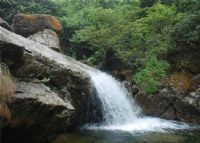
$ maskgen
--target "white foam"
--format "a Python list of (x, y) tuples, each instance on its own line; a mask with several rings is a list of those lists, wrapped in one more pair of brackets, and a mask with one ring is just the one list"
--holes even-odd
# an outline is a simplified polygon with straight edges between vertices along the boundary
[(115, 131), (132, 132), (165, 132), (168, 130), (179, 130), (188, 129), (192, 128), (192, 127), (185, 123), (183, 123), (172, 121), (165, 120), (157, 118), (143, 117), (145, 118), (140, 118), (132, 122), (119, 125), (102, 125), (104, 124), (98, 125), (89, 125), (85, 126), (86, 129), (93, 130), (106, 130)]

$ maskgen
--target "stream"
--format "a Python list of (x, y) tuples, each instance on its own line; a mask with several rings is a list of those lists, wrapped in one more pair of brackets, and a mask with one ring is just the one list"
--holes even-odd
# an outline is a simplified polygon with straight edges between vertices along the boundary
[(136, 133), (132, 132), (112, 131), (107, 131), (97, 130), (93, 131), (89, 130), (85, 130), (81, 129), (83, 130), (77, 130), (72, 133), (69, 133), (60, 135), (54, 140), (50, 143), (200, 143), (200, 130), (177, 130), (175, 131), (171, 130), (167, 132), (140, 132)]

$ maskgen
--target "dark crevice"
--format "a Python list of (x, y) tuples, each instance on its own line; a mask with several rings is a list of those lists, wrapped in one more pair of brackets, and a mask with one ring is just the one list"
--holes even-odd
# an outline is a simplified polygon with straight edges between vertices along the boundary
[(177, 111), (174, 105), (172, 106), (173, 108), (174, 113), (175, 117), (175, 120), (180, 121), (180, 120), (177, 115)]
[(168, 105), (163, 111), (160, 116), (161, 118), (171, 106), (172, 107), (173, 107), (174, 110), (174, 103), (175, 103), (177, 99), (174, 97), (173, 97), (171, 101)]

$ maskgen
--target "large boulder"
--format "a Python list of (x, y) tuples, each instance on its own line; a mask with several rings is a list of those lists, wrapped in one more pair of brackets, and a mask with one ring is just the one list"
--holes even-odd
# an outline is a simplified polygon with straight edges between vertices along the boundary
[(87, 74), (87, 70), (93, 70), (92, 68), (79, 62), (78, 62), (67, 56), (54, 51), (45, 46), (16, 34), (12, 33), (1, 27), (0, 28), (0, 48), (2, 57), (2, 61), (6, 63), (10, 68), (15, 77), (22, 78), (36, 78), (41, 80), (45, 78), (49, 78), (50, 79), (48, 83), (52, 84), (52, 85), (60, 90), (64, 90), (68, 93), (70, 93), (71, 98), (77, 99), (72, 101), (78, 106), (83, 103), (79, 100), (86, 98), (89, 93), (89, 75)]
[[(53, 138), (53, 131), (69, 129), (73, 126), (77, 126), (90, 121), (90, 118), (85, 114), (88, 109), (88, 102), (90, 95), (90, 82), (87, 70), (95, 70), (90, 67), (72, 59), (72, 58), (66, 56), (51, 49), (46, 46), (23, 37), (0, 27), (0, 45), (1, 61), (8, 65), (14, 77), (22, 80), (23, 82), (17, 83), (18, 89), (16, 94), (17, 98), (10, 105), (13, 115), (12, 122), (3, 130), (6, 135), (10, 136), (19, 131), (20, 133), (21, 126), (26, 127), (26, 135), (31, 137), (39, 130), (46, 130), (41, 134), (36, 134), (37, 138), (40, 139), (49, 135), (47, 130), (52, 127), (53, 129), (51, 133)], [(50, 87), (50, 89), (41, 84), (31, 83), (36, 79), (44, 83)], [(69, 108), (70, 103), (74, 109)], [(59, 123), (57, 128), (54, 127)], [(66, 114), (62, 112), (66, 110)], [(51, 125), (55, 122), (55, 126)], [(63, 128), (59, 126), (63, 124)], [(23, 138), (27, 136), (19, 136)], [(8, 131), (9, 135), (5, 133)], [(21, 120), (17, 122), (19, 118)], [(48, 117), (50, 121), (48, 122)]]
[(58, 33), (60, 32), (62, 27), (60, 21), (56, 18), (54, 16), (48, 15), (30, 14), (16, 14), (14, 17), (12, 25), (12, 28), (14, 32), (23, 36), (28, 37), (28, 36), (38, 32), (44, 29), (50, 29)]
[[(16, 92), (15, 97), (10, 104), (11, 108), (10, 108), (12, 115), (12, 121), (3, 125), (3, 136), (9, 136), (9, 138), (3, 138), (3, 142), (11, 142), (15, 140), (22, 142), (30, 142), (29, 138), (31, 137), (32, 142), (44, 141), (52, 137), (54, 133), (63, 130), (70, 125), (70, 118), (75, 110), (75, 108), (71, 105), (70, 101), (65, 101), (60, 98), (56, 93), (50, 90), (50, 88), (41, 83), (37, 82), (25, 82), (17, 81), (16, 84)], [(28, 134), (27, 138), (23, 136)], [(37, 130), (41, 128), (43, 130)], [(16, 130), (11, 130), (14, 128)]]
[(48, 29), (44, 29), (44, 30), (38, 32), (34, 34), (29, 36), (28, 39), (30, 39), (36, 42), (40, 43), (57, 51), (60, 51), (60, 45), (59, 38), (56, 32), (53, 31)]
[[(1, 27), (0, 28), (0, 49), (2, 57), (1, 60), (9, 66), (14, 76), (20, 78), (27, 78), (31, 79), (34, 78), (41, 80), (45, 79), (45, 78), (49, 79), (47, 83), (63, 92), (63, 94), (68, 94), (72, 100), (73, 104), (77, 110), (84, 108), (81, 106), (89, 94), (89, 85), (90, 87), (89, 76), (86, 70), (93, 70), (92, 68), (79, 62), (74, 60), (71, 58), (54, 51), (45, 46), (16, 34), (9, 31)], [(13, 57), (18, 57), (16, 58)]]

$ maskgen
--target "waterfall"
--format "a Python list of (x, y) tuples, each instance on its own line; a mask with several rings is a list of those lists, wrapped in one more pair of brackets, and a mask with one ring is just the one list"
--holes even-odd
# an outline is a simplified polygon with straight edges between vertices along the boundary
[(100, 124), (94, 125), (86, 125), (85, 127), (89, 129), (115, 130), (130, 131), (165, 131), (165, 129), (186, 129), (190, 126), (186, 124), (174, 121), (170, 121), (158, 118), (143, 116), (140, 109), (136, 104), (131, 96), (126, 89), (123, 84), (122, 84), (114, 78), (112, 76), (100, 71), (95, 70), (93, 71), (88, 71), (89, 74), (91, 78), (91, 83), (92, 85), (95, 89), (102, 106), (101, 108), (103, 117), (103, 122), (99, 125)]
[(140, 114), (140, 111), (138, 106), (136, 106), (136, 105), (124, 86), (118, 81), (113, 78), (112, 76), (102, 72), (98, 71), (94, 72), (90, 72), (92, 83), (96, 90), (97, 95), (99, 98), (102, 104), (102, 111), (104, 124), (111, 125), (119, 125), (124, 123), (125, 122), (130, 122), (136, 119), (137, 119)]

